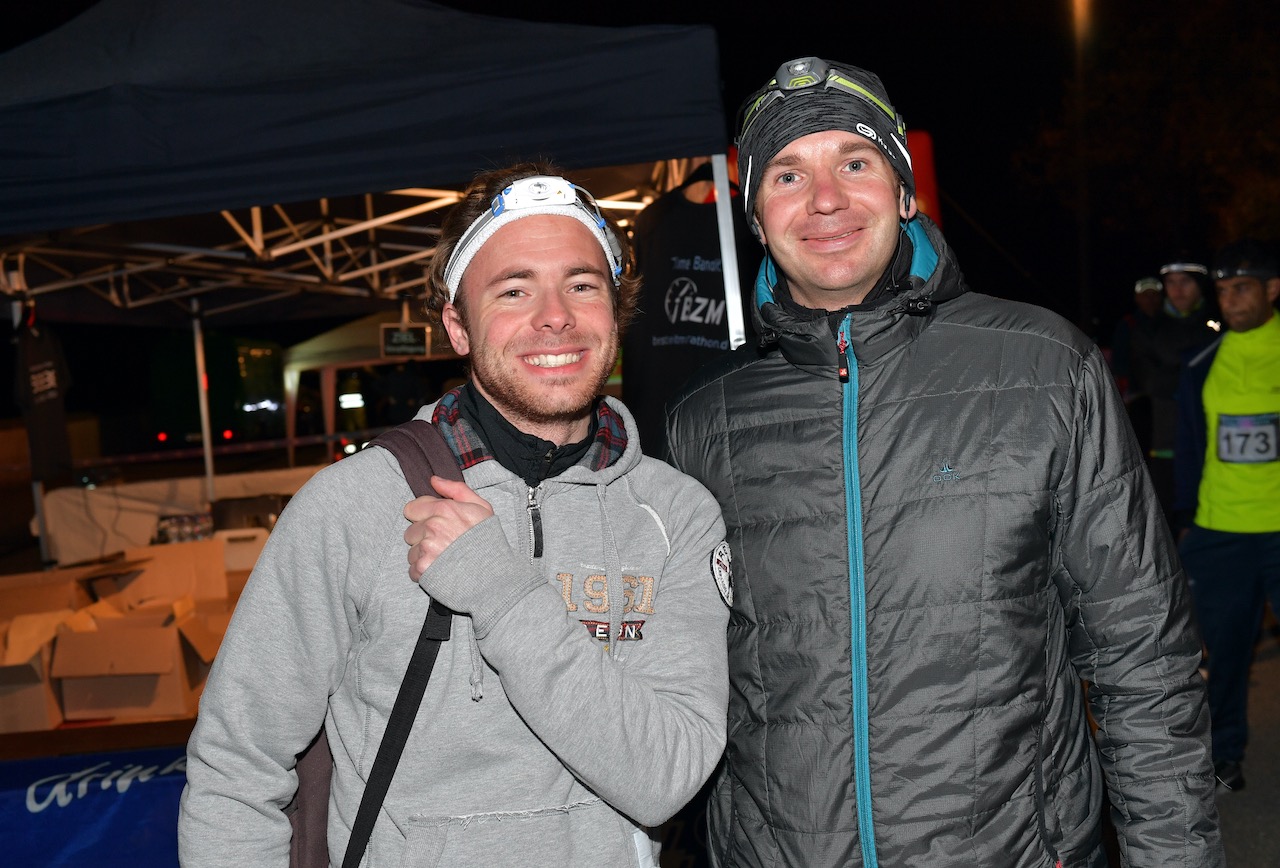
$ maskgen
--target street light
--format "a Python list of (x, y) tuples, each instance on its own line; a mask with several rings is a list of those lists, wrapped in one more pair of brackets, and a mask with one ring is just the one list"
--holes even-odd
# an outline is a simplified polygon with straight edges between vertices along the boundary
[(1090, 17), (1089, 0), (1072, 0), (1073, 20), (1077, 49), (1077, 58), (1090, 28)]
[(1090, 286), (1089, 195), (1084, 138), (1085, 130), (1085, 116), (1084, 51), (1091, 27), (1090, 14), (1090, 0), (1072, 0), (1074, 40), (1074, 95), (1073, 118), (1076, 172), (1078, 256), (1078, 314), (1081, 327), (1091, 332), (1092, 302)]

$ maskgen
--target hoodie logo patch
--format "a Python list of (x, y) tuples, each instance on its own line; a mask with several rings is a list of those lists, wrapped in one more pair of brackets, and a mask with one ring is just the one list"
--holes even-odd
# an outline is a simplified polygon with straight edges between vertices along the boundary
[(726, 541), (722, 541), (716, 546), (711, 555), (710, 562), (711, 572), (720, 593), (726, 605), (732, 607), (733, 600), (732, 561), (730, 547)]
[[(623, 621), (620, 626), (618, 641), (639, 641), (644, 639), (641, 631), (645, 621)], [(586, 627), (590, 637), (598, 641), (609, 641), (609, 623), (605, 621), (595, 621), (583, 620), (579, 622)]]

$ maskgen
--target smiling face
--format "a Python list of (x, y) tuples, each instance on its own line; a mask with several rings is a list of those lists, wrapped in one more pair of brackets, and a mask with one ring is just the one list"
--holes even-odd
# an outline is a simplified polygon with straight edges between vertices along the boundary
[(1265, 281), (1252, 276), (1239, 276), (1215, 281), (1216, 294), (1223, 319), (1227, 327), (1232, 331), (1243, 332), (1258, 328), (1274, 315), (1274, 304), (1280, 293), (1280, 278), (1272, 278)]
[(613, 285), (601, 245), (586, 227), (571, 217), (539, 215), (519, 219), (499, 229), (474, 257), (463, 276), (458, 294), (465, 304), (465, 318), (454, 304), (446, 304), (441, 315), (452, 345), (459, 354), (470, 356), (472, 384), (519, 430), (562, 445), (580, 440), (587, 434), (594, 401), (610, 374), (617, 354), (618, 334), (612, 300)]
[(764, 169), (758, 195), (757, 214), (761, 240), (787, 278), (794, 300), (813, 309), (837, 310), (864, 300), (889, 265), (897, 245), (901, 219), (909, 219), (917, 212), (914, 197), (901, 202), (902, 186), (884, 156), (871, 141), (853, 133), (833, 130), (806, 135), (791, 142)]

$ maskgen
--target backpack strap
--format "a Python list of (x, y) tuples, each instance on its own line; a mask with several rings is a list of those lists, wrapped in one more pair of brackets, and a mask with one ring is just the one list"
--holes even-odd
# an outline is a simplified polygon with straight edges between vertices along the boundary
[(436, 426), (426, 420), (414, 419), (379, 434), (368, 444), (384, 447), (393, 453), (399, 461), (404, 475), (415, 495), (436, 494), (430, 485), (430, 477), (434, 475), (443, 478), (459, 481), (463, 479), (462, 473), (451, 450)]
[[(433, 599), (390, 715), (385, 733), (379, 746), (352, 830), (342, 864), (343, 868), (357, 868), (362, 858), (417, 713), (442, 642), (449, 639), (452, 613)], [(368, 444), (385, 447), (396, 456), (415, 496), (435, 493), (430, 483), (431, 476), (461, 480), (461, 471), (453, 454), (437, 428), (427, 421), (415, 419), (380, 434)]]

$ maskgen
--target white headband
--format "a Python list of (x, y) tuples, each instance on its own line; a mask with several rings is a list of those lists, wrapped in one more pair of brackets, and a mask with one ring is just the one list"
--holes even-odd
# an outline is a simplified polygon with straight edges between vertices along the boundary
[(451, 303), (455, 300), (463, 274), (479, 250), (500, 228), (520, 218), (545, 214), (572, 217), (587, 227), (600, 244), (612, 269), (612, 278), (616, 286), (622, 270), (622, 251), (617, 239), (609, 229), (589, 192), (560, 177), (548, 176), (532, 176), (512, 183), (494, 198), (489, 209), (482, 213), (460, 237), (444, 270), (444, 279)]
[(1203, 264), (1188, 262), (1174, 262), (1162, 266), (1159, 270), (1160, 275), (1164, 275), (1175, 272), (1180, 272), (1195, 273), (1208, 275), (1208, 268)]

